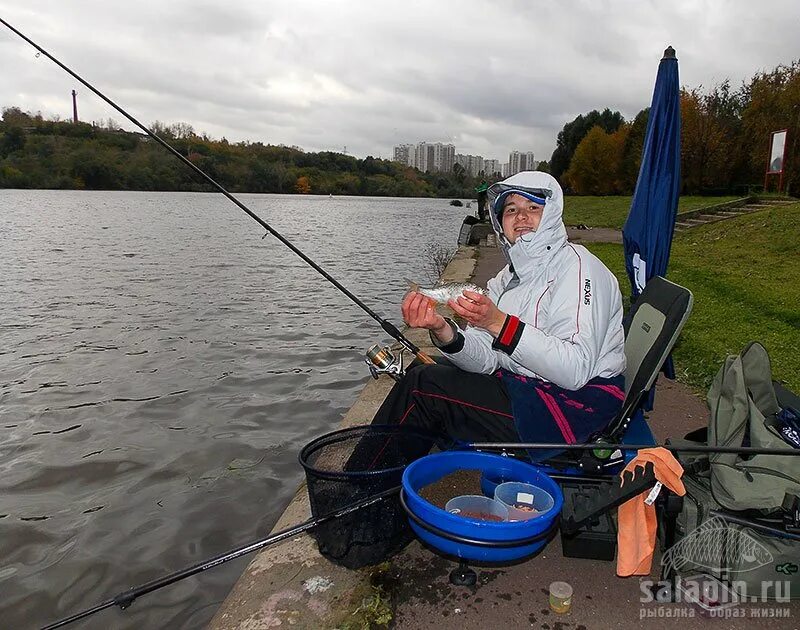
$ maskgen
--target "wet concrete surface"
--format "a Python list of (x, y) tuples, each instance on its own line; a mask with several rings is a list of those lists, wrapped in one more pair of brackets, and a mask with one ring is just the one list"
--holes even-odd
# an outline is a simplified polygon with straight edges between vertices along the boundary
[[(478, 575), (478, 583), (473, 587), (452, 586), (448, 580), (449, 572), (458, 565), (455, 561), (443, 558), (415, 541), (402, 555), (392, 560), (390, 571), (397, 586), (394, 628), (428, 628), (468, 630), (477, 629), (535, 628), (543, 630), (589, 630), (646, 627), (650, 628), (679, 627), (683, 630), (717, 628), (797, 628), (800, 621), (800, 602), (750, 605), (738, 608), (736, 614), (747, 614), (747, 618), (711, 619), (703, 618), (687, 604), (646, 603), (641, 601), (650, 597), (645, 580), (657, 581), (657, 576), (646, 578), (618, 578), (615, 573), (615, 563), (611, 562), (563, 557), (560, 539), (556, 537), (536, 556), (513, 566), (495, 567), (473, 567)], [(552, 581), (567, 581), (574, 589), (570, 612), (558, 615), (550, 610), (548, 588)], [(789, 617), (753, 618), (751, 608), (779, 611)], [(657, 559), (654, 563), (654, 574), (660, 568)]]

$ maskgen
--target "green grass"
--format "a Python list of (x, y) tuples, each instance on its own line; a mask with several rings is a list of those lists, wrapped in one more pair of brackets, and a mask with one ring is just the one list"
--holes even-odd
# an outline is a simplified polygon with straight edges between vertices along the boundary
[[(621, 229), (628, 215), (632, 198), (631, 196), (567, 196), (564, 203), (564, 220), (567, 225), (585, 224), (591, 227), (604, 227)], [(679, 199), (678, 213), (731, 201), (737, 198), (732, 196), (718, 197), (684, 196)]]
[[(800, 251), (800, 202), (700, 227), (675, 235), (668, 274), (670, 279), (690, 289), (694, 295), (694, 308), (675, 351), (676, 370), (681, 381), (705, 391), (727, 355), (736, 354), (751, 340), (760, 341), (767, 349), (772, 360), (773, 378), (786, 381), (790, 389), (800, 392)], [(617, 276), (626, 299), (630, 292), (630, 284), (625, 273), (622, 246), (613, 244), (586, 244)]]

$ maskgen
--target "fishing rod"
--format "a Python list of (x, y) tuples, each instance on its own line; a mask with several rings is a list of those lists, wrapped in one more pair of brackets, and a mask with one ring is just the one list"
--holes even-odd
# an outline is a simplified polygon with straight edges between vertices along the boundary
[(62, 627), (113, 606), (118, 606), (123, 610), (130, 606), (136, 598), (172, 584), (181, 580), (252, 552), (277, 543), (312, 529), (328, 522), (379, 502), (399, 492), (402, 486), (397, 486), (383, 491), (324, 515), (310, 519), (302, 523), (271, 535), (264, 539), (247, 544), (191, 566), (125, 591), (93, 607), (45, 626), (42, 630), (50, 630)]
[(382, 318), (298, 248), (229, 192), (225, 188), (159, 136), (153, 132), (91, 84), (17, 29), (0, 17), (0, 23), (17, 35), (86, 87), (152, 138), (226, 197), (293, 252), (380, 324), (381, 328), (424, 363), (434, 363), (433, 359), (421, 350), (409, 340), (390, 322)]
[(583, 444), (549, 443), (501, 442), (477, 442), (461, 444), (461, 448), (484, 449), (517, 450), (560, 450), (575, 451), (598, 450), (641, 450), (659, 447), (674, 452), (687, 452), (752, 455), (775, 455), (800, 456), (800, 449), (791, 449), (787, 450), (774, 448), (744, 447), (731, 447), (704, 445), (635, 444), (607, 443), (600, 442)]

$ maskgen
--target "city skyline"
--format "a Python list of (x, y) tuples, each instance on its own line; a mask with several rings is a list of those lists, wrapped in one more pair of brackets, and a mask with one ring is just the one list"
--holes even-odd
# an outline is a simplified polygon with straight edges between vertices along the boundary
[(513, 150), (509, 152), (508, 163), (492, 158), (485, 158), (479, 155), (455, 153), (455, 146), (451, 143), (432, 143), (423, 141), (416, 143), (406, 143), (394, 146), (391, 153), (393, 161), (414, 167), (423, 172), (451, 172), (455, 164), (459, 164), (470, 176), (477, 176), (482, 174), (487, 177), (498, 175), (505, 177), (527, 170), (534, 170), (538, 165), (533, 151)]

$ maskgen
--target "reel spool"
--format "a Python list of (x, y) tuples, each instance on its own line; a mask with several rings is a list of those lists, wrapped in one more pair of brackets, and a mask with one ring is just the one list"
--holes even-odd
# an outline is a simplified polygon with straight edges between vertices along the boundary
[(367, 365), (373, 378), (378, 379), (381, 374), (387, 374), (395, 380), (399, 381), (405, 373), (403, 362), (402, 348), (396, 357), (388, 346), (382, 347), (376, 344), (367, 349), (365, 362)]

